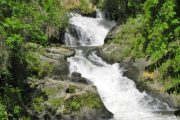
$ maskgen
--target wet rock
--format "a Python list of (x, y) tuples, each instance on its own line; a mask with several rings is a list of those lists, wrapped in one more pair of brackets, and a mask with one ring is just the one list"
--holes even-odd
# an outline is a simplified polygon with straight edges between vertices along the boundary
[(66, 59), (68, 57), (74, 56), (75, 55), (75, 51), (72, 49), (68, 48), (64, 46), (54, 46), (46, 48), (47, 54), (46, 53), (47, 57), (54, 59), (58, 59), (58, 60), (62, 59)]
[(176, 116), (180, 116), (180, 108), (178, 111), (177, 109), (174, 113)]
[(70, 75), (73, 77), (81, 77), (81, 74), (77, 72), (74, 72)]
[(74, 82), (78, 82), (88, 84), (88, 80), (86, 78), (82, 77), (80, 73), (76, 72), (73, 72), (71, 75), (71, 76), (70, 80)]
[[(72, 35), (74, 40), (72, 40), (74, 41), (70, 40), (71, 41), (70, 43), (72, 44), (71, 42), (74, 42), (73, 43), (73, 45), (79, 46), (81, 43), (81, 41), (86, 41), (87, 46), (88, 45), (88, 43), (89, 45), (92, 38), (93, 40), (93, 36), (92, 35), (90, 39), (90, 35), (89, 37), (88, 34), (86, 31), (85, 32), (83, 28), (72, 24), (69, 24), (68, 28), (67, 29), (67, 33), (71, 35)], [(67, 38), (69, 37), (65, 38), (68, 40), (66, 40), (67, 42), (70, 41), (67, 39), (71, 39), (73, 38)]]
[(65, 61), (63, 60), (54, 64), (53, 72), (53, 76), (54, 76), (58, 77), (55, 79), (60, 79), (65, 80), (69, 77), (67, 76), (69, 72), (68, 69), (68, 63)]
[(152, 90), (147, 92), (154, 97), (158, 98), (159, 100), (164, 102), (171, 106), (172, 107), (177, 108), (178, 107), (177, 102), (175, 98), (175, 96), (171, 95), (167, 94), (169, 93), (162, 92), (158, 92), (151, 89)]
[(135, 81), (137, 87), (140, 91), (144, 91), (144, 90), (149, 94), (156, 98), (157, 98), (161, 101), (166, 103), (170, 106), (176, 108), (180, 107), (178, 102), (179, 98), (176, 96), (172, 94), (168, 94), (166, 91), (162, 91), (163, 85), (162, 87), (161, 83), (160, 83), (155, 80), (151, 81), (146, 80), (142, 80), (142, 76), (145, 71), (145, 67), (149, 65), (150, 63), (145, 59), (147, 58), (139, 58), (141, 59), (136, 59), (135, 61), (130, 64), (126, 65), (128, 66), (132, 66), (129, 68), (130, 67), (125, 67), (126, 70), (128, 70), (124, 72), (124, 76), (125, 75), (131, 79)]
[(129, 78), (130, 79), (137, 81), (137, 80), (139, 77), (140, 72), (139, 71), (136, 67), (130, 64), (122, 64), (121, 67), (124, 68), (123, 76), (125, 76)]

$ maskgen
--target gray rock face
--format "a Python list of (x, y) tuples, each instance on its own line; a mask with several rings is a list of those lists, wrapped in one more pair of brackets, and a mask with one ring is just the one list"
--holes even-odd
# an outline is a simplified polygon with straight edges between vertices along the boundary
[[(58, 81), (50, 78), (46, 78), (46, 79), (38, 81), (34, 81), (36, 82), (31, 84), (36, 84), (36, 88), (40, 89), (46, 96), (47, 99), (38, 103), (40, 105), (35, 107), (40, 108), (42, 109), (38, 109), (32, 112), (31, 118), (33, 119), (40, 120), (107, 120), (111, 118), (112, 118), (112, 113), (107, 110), (101, 100), (99, 94), (98, 96), (96, 88), (93, 85), (89, 84), (83, 84), (75, 82), (67, 81)], [(78, 75), (80, 74), (75, 73)], [(68, 91), (66, 90), (69, 89)]]
[(80, 73), (76, 72), (73, 72), (71, 75), (71, 76), (70, 80), (74, 82), (78, 82), (88, 84), (88, 80), (87, 79), (82, 77)]
[(156, 97), (162, 101), (169, 104), (171, 107), (177, 108), (178, 104), (177, 106), (177, 100), (176, 102), (175, 96), (171, 95), (167, 94), (169, 93), (160, 92), (156, 92), (152, 90), (149, 92), (149, 93), (155, 97)]
[(75, 51), (61, 46), (62, 47), (52, 47), (46, 48), (46, 53), (41, 56), (41, 60), (44, 61), (51, 63), (53, 66), (53, 76), (57, 79), (65, 80), (68, 79), (68, 72), (69, 74), (68, 67), (68, 62), (66, 61), (67, 57), (73, 56), (75, 55)]
[(125, 76), (133, 80), (137, 81), (137, 80), (139, 77), (140, 72), (137, 68), (130, 64), (122, 64), (121, 67), (122, 67), (126, 70), (123, 72), (123, 76)]
[(99, 56), (104, 60), (109, 63), (120, 62), (118, 63), (122, 62), (122, 61), (124, 58), (124, 56), (122, 56), (121, 52), (123, 48), (121, 48), (123, 47), (119, 45), (114, 43), (110, 43), (112, 44), (106, 44), (97, 48), (97, 55)]

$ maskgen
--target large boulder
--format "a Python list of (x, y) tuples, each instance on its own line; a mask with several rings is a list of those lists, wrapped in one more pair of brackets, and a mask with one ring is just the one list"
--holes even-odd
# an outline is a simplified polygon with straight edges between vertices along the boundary
[(87, 84), (88, 82), (88, 80), (86, 78), (82, 77), (80, 73), (76, 72), (73, 72), (71, 75), (71, 76), (70, 80), (74, 82), (78, 82)]
[(97, 48), (97, 55), (99, 56), (104, 60), (109, 63), (120, 62), (118, 63), (122, 62), (122, 61), (124, 58), (121, 53), (123, 48), (122, 46), (114, 43), (110, 43), (112, 44), (106, 44)]
[(41, 60), (47, 62), (51, 63), (53, 66), (52, 75), (57, 79), (66, 80), (68, 77), (69, 70), (68, 69), (68, 62), (66, 61), (67, 57), (70, 57), (75, 55), (75, 51), (65, 47), (61, 46), (53, 46), (51, 47), (45, 48), (45, 50), (44, 54), (41, 55)]
[(86, 84), (76, 83), (69, 81), (58, 81), (50, 78), (46, 78), (46, 79), (38, 81), (33, 82), (35, 83), (30, 83), (43, 93), (43, 97), (41, 96), (36, 97), (34, 103), (32, 103), (32, 107), (34, 108), (31, 112), (31, 119), (44, 120), (96, 120), (106, 120), (111, 118), (112, 117), (112, 113), (107, 110), (102, 102), (100, 97), (97, 92), (96, 88), (92, 85), (90, 84)]

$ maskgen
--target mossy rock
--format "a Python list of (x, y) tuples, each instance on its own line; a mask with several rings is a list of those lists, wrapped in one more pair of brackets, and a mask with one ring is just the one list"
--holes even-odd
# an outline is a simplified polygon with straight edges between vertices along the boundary
[[(51, 119), (55, 120), (62, 119), (66, 119), (71, 120), (73, 117), (73, 120), (85, 120), (83, 119), (90, 120), (95, 119), (110, 118), (113, 116), (112, 115), (105, 107), (100, 97), (95, 89), (96, 88), (91, 85), (86, 85), (78, 83), (73, 83), (69, 81), (58, 81), (49, 78), (42, 80), (40, 80), (40, 82), (36, 81), (36, 88), (40, 88), (42, 93), (46, 96), (42, 97), (41, 95), (35, 98), (34, 99), (33, 105), (35, 116), (34, 118), (43, 119), (48, 115), (48, 118), (51, 120)], [(58, 119), (56, 119), (56, 115), (59, 115)], [(39, 82), (39, 87), (38, 85)]]
[(63, 89), (63, 86), (60, 84), (57, 85), (45, 87), (41, 90), (46, 93), (48, 95), (54, 95), (58, 93), (59, 91)]
[(51, 74), (53, 69), (53, 65), (48, 61), (46, 61), (42, 62), (40, 58), (40, 55), (42, 55), (36, 52), (32, 52), (30, 51), (28, 52), (27, 52), (25, 56), (27, 67), (28, 73), (29, 71), (29, 76), (32, 77), (38, 78), (41, 79), (47, 76), (50, 76)]
[(54, 107), (57, 108), (62, 106), (64, 101), (64, 98), (52, 98), (47, 101)]
[(66, 89), (66, 93), (71, 93), (72, 94), (76, 92), (76, 88), (78, 88), (74, 85), (68, 85), (70, 86)]
[(124, 49), (121, 45), (114, 43), (110, 43), (112, 44), (105, 45), (98, 47), (97, 51), (97, 55), (101, 57), (104, 60), (109, 63), (120, 62), (122, 62), (125, 57), (124, 53), (123, 55), (122, 53), (122, 49)]
[(101, 109), (103, 106), (103, 104), (98, 94), (94, 93), (90, 93), (92, 92), (84, 94), (83, 94), (71, 97), (71, 98), (65, 101), (65, 113), (67, 113), (80, 110), (81, 108), (86, 106), (87, 107), (94, 109)]
[(24, 49), (24, 50), (28, 52), (25, 53), (25, 60), (28, 73), (28, 76), (33, 77), (38, 79), (42, 79), (48, 76), (49, 77), (54, 76), (58, 76), (58, 78), (64, 79), (63, 80), (68, 78), (68, 64), (65, 58), (75, 55), (75, 51), (65, 47), (66, 46), (58, 45), (52, 45), (44, 47), (38, 44), (29, 42), (23, 45)]

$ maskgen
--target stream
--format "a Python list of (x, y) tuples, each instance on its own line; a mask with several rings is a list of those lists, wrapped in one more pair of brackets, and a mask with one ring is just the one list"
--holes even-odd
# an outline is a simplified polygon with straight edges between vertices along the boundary
[(173, 111), (173, 108), (169, 107), (168, 104), (162, 102), (157, 99), (149, 95), (145, 92), (140, 92), (136, 87), (135, 82), (123, 76), (123, 70), (118, 63), (108, 64), (99, 57), (97, 55), (95, 51), (90, 52), (87, 56), (85, 49), (91, 47), (100, 46), (104, 44), (104, 40), (107, 34), (116, 23), (113, 21), (106, 20), (103, 16), (103, 13), (99, 12), (98, 13), (96, 18), (85, 17), (78, 14), (72, 14), (69, 22), (70, 26), (65, 34), (65, 44), (69, 47), (73, 47), (76, 51), (76, 56), (68, 58), (70, 74), (74, 72), (78, 72), (81, 73), (82, 77), (86, 78), (96, 86), (99, 93), (104, 104), (109, 111), (113, 113), (113, 117), (112, 120), (179, 120), (174, 115), (160, 114), (162, 110), (163, 111)]

